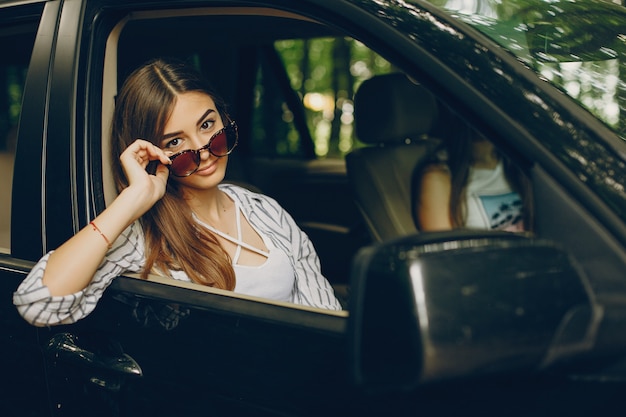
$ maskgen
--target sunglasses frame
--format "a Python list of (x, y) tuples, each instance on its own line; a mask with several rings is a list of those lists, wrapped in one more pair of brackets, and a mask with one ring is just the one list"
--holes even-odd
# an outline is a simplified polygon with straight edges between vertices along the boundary
[[(233, 120), (227, 123), (227, 124), (212, 135), (207, 144), (197, 149), (188, 149), (177, 153), (169, 157), (172, 162), (172, 164), (168, 165), (170, 172), (173, 176), (181, 178), (187, 177), (195, 173), (199, 169), (201, 160), (200, 153), (205, 150), (206, 150), (212, 155), (218, 158), (221, 158), (230, 154), (236, 147), (238, 143), (238, 128), (236, 122)], [(184, 175), (177, 175), (172, 168), (173, 163), (175, 158), (187, 153), (192, 153), (197, 155), (197, 164), (194, 170)], [(228, 137), (227, 129), (232, 129), (235, 136), (235, 142), (231, 149), (223, 155), (218, 155), (213, 152), (210, 147), (215, 138), (224, 132)]]

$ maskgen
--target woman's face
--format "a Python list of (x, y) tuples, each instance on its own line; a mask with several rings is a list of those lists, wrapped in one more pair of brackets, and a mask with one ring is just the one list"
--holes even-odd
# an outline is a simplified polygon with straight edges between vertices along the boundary
[[(185, 150), (201, 148), (206, 145), (216, 132), (223, 128), (223, 123), (213, 100), (209, 95), (199, 92), (187, 92), (177, 96), (173, 110), (165, 125), (164, 133), (158, 144), (169, 157)], [(224, 178), (228, 156), (218, 158), (205, 149), (200, 152), (200, 161), (197, 171), (186, 177), (176, 177), (170, 174), (170, 180), (174, 180), (186, 187), (201, 189), (216, 187)]]

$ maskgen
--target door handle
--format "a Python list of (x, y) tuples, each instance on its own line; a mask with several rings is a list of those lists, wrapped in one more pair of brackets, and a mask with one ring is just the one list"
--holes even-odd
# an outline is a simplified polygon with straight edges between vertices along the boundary
[[(120, 383), (119, 377), (141, 377), (143, 373), (138, 363), (130, 356), (120, 350), (114, 354), (107, 354), (95, 353), (79, 346), (77, 337), (70, 333), (60, 333), (53, 336), (49, 341), (45, 349), (47, 353), (59, 361), (71, 363), (77, 365), (82, 368), (93, 370), (97, 375), (89, 377), (89, 381), (101, 387), (113, 390), (119, 389)], [(114, 376), (114, 378), (105, 377), (104, 375)]]

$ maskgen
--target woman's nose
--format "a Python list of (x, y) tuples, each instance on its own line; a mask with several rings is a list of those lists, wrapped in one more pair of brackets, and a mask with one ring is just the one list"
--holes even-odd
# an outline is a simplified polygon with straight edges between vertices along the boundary
[(208, 160), (211, 156), (212, 155), (209, 151), (209, 149), (205, 147), (206, 148), (202, 148), (199, 153), (201, 161), (202, 160)]

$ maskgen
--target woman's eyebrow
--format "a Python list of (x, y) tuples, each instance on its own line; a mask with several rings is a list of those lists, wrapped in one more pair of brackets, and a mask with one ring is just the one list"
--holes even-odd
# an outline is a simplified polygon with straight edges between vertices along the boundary
[[(198, 120), (196, 123), (198, 126), (201, 125), (208, 115), (212, 113), (216, 112), (216, 110), (211, 108), (209, 108)], [(167, 133), (162, 136), (161, 141), (180, 135), (184, 131), (175, 131), (177, 132)]]
[(161, 141), (163, 141), (169, 139), (169, 138), (177, 136), (184, 132), (181, 131), (176, 131), (178, 132), (167, 133), (169, 134), (164, 134), (161, 139)]
[(199, 119), (197, 122), (197, 124), (198, 126), (202, 124), (208, 115), (216, 111), (214, 110), (216, 109), (209, 108)]

